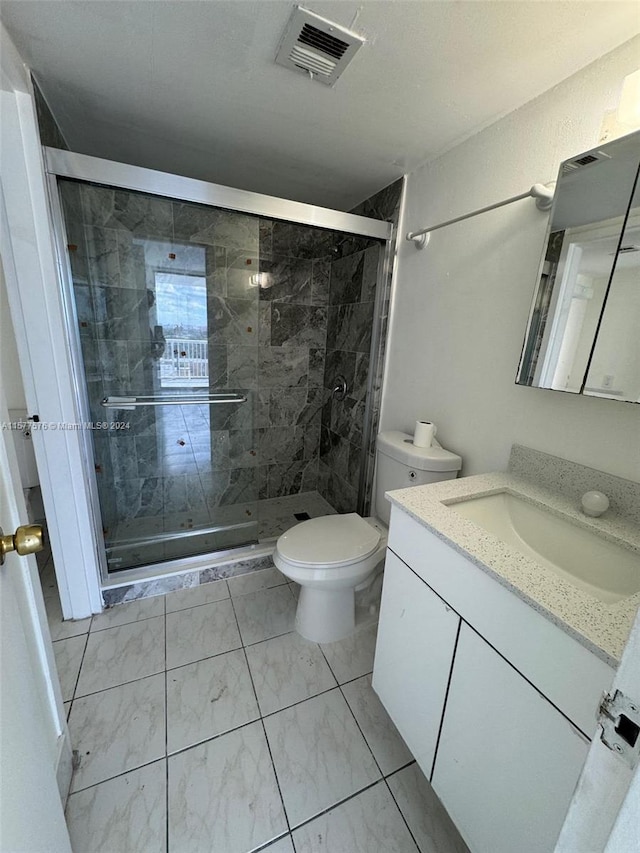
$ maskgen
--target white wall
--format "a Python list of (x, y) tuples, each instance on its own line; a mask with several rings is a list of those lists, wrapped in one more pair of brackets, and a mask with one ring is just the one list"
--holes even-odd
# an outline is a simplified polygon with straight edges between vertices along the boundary
[[(386, 379), (383, 397), (382, 428), (412, 430), (416, 419), (435, 420), (442, 443), (464, 456), (464, 475), (505, 468), (513, 441), (640, 482), (640, 406), (514, 385), (514, 381), (549, 216), (538, 211), (530, 199), (432, 233), (430, 245), (421, 252), (403, 240), (399, 252)], [(623, 78), (639, 66), (640, 41), (637, 37), (546, 93), (408, 176), (404, 231), (418, 229), (523, 192), (534, 183), (555, 180), (560, 162), (598, 144), (605, 111), (616, 109)]]
[(3, 389), (8, 409), (23, 409), (27, 408), (21, 375), (14, 331), (10, 315), (4, 273), (0, 258), (0, 385)]

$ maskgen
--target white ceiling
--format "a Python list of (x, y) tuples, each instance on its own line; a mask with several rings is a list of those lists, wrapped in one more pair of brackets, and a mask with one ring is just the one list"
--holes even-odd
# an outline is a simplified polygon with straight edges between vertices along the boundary
[(345, 210), (403, 174), (522, 105), (640, 32), (640, 3), (630, 2), (471, 0), (358, 0), (304, 1), (303, 5), (363, 34), (368, 41), (332, 89), (273, 63), (278, 44), (294, 4), (285, 0), (133, 0), (2, 0), (2, 18), (26, 62), (32, 67), (72, 149), (84, 153)]

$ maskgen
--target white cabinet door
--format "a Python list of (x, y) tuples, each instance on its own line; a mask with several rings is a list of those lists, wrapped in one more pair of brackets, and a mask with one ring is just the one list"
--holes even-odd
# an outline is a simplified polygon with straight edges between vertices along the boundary
[(432, 781), (434, 788), (473, 853), (552, 853), (590, 743), (563, 715), (467, 625), (462, 623)]
[(373, 686), (386, 709), (426, 776), (430, 777), (460, 619), (449, 607), (392, 552), (387, 554), (373, 677)]

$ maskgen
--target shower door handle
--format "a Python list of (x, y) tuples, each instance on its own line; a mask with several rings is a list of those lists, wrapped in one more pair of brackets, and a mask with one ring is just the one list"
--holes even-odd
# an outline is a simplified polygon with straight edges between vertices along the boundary
[(170, 396), (166, 397), (156, 396), (110, 396), (102, 399), (101, 404), (104, 408), (113, 408), (131, 410), (139, 407), (173, 405), (183, 405), (238, 403), (243, 403), (247, 401), (247, 396), (236, 393), (225, 394), (221, 393), (197, 397), (184, 397)]

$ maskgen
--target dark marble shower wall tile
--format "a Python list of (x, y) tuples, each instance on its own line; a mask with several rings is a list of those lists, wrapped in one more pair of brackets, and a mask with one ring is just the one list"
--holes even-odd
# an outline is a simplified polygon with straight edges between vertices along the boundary
[(230, 249), (241, 249), (257, 255), (259, 240), (259, 220), (255, 217), (200, 205), (185, 203), (173, 203), (175, 238), (195, 242), (220, 246)]
[(229, 344), (252, 345), (258, 341), (258, 301), (232, 298), (222, 298), (213, 294), (208, 297), (208, 323), (210, 344), (214, 346), (224, 343)]
[(67, 234), (69, 235), (71, 225), (75, 226), (80, 225), (84, 222), (83, 205), (81, 191), (81, 185), (73, 181), (63, 180), (58, 180), (58, 186), (63, 214), (65, 222)]
[(323, 425), (321, 431), (319, 453), (320, 451), (320, 460), (332, 470), (340, 470), (346, 472), (348, 464), (350, 446), (348, 441), (332, 431)]
[(262, 426), (280, 427), (293, 426), (299, 422), (299, 418), (307, 405), (307, 389), (303, 387), (296, 388), (277, 388), (264, 392), (268, 397), (268, 410), (267, 423)]
[(359, 302), (373, 302), (375, 298), (377, 282), (379, 262), (382, 249), (380, 245), (373, 245), (366, 249), (363, 256), (364, 260), (363, 267), (362, 285)]
[(359, 302), (362, 290), (364, 263), (364, 252), (358, 252), (343, 258), (337, 259), (331, 264), (330, 295), (329, 302), (331, 306)]
[(134, 437), (137, 466), (137, 477), (141, 478), (157, 476), (161, 476), (163, 472), (163, 457), (158, 448), (155, 438)]
[(85, 335), (81, 337), (81, 345), (86, 382), (94, 384), (99, 381), (100, 385), (96, 392), (103, 396), (105, 395), (102, 369), (102, 365), (100, 361), (98, 349), (99, 342), (91, 335)]
[(183, 475), (167, 476), (163, 477), (163, 510), (165, 515), (170, 515), (174, 513), (186, 512), (188, 508), (187, 497), (187, 490), (186, 477)]
[(318, 464), (316, 458), (308, 461), (296, 461), (284, 464), (278, 464), (262, 466), (258, 469), (260, 473), (260, 498), (263, 499), (280, 497), (299, 493), (303, 491), (314, 491), (317, 485)]
[(244, 389), (236, 387), (226, 387), (224, 392), (235, 393), (240, 393), (247, 397), (246, 403), (223, 403), (210, 406), (210, 425), (212, 430), (253, 429), (254, 413), (256, 405), (256, 392), (250, 389)]
[(403, 179), (400, 178), (379, 191), (372, 196), (353, 208), (350, 212), (354, 214), (382, 220), (393, 221), (397, 220), (402, 189)]
[(272, 231), (272, 245), (274, 254), (285, 255), (291, 257), (313, 259), (327, 255), (334, 240), (334, 232), (309, 226), (279, 221), (274, 221)]
[(324, 348), (320, 349), (309, 349), (309, 363), (308, 384), (309, 388), (315, 387), (321, 389), (324, 379), (326, 353)]
[(90, 285), (106, 287), (120, 287), (120, 271), (118, 251), (117, 232), (111, 229), (96, 227), (84, 227), (84, 240), (73, 254), (78, 261), (83, 254)]
[(273, 301), (271, 305), (271, 346), (306, 346), (318, 349), (324, 348), (326, 341), (327, 315), (327, 309), (323, 307), (306, 306)]
[(257, 467), (239, 468), (224, 471), (218, 471), (201, 475), (201, 480), (205, 496), (209, 509), (237, 504), (255, 502), (258, 498), (258, 482)]
[(358, 489), (349, 483), (332, 470), (328, 477), (326, 485), (326, 493), (325, 497), (332, 506), (340, 513), (347, 513), (357, 511), (358, 496)]
[(329, 303), (331, 268), (331, 259), (324, 259), (312, 260), (312, 269), (311, 303), (314, 305), (321, 305), (325, 306)]
[(106, 472), (109, 477), (116, 481), (134, 479), (139, 476), (138, 472), (137, 455), (135, 440), (134, 435), (128, 435), (118, 441), (109, 441), (110, 471)]
[(193, 442), (193, 452), (197, 469), (199, 473), (203, 474), (218, 470), (227, 470), (233, 467), (230, 460), (230, 435), (228, 430), (208, 431), (206, 441), (198, 442)]
[(314, 426), (308, 426), (304, 428), (304, 458), (308, 460), (319, 457), (320, 447), (320, 435), (321, 429), (319, 424)]
[(322, 407), (324, 398), (323, 389), (319, 387), (310, 387), (308, 389), (306, 405), (298, 416), (297, 423), (303, 425), (319, 426), (321, 422)]
[(259, 438), (260, 430), (229, 430), (229, 468), (239, 468), (254, 467), (258, 464), (259, 458)]
[(214, 238), (213, 242), (228, 249), (239, 249), (253, 256), (259, 255), (259, 218), (227, 211), (220, 211), (220, 215), (217, 220), (213, 230)]
[(346, 469), (347, 474), (346, 479), (356, 488), (359, 482), (362, 458), (362, 446), (359, 444), (349, 442), (349, 448), (348, 461)]
[(259, 297), (261, 301), (273, 301), (307, 304), (311, 303), (311, 289), (312, 261), (303, 259), (276, 255), (269, 257), (260, 257), (260, 272), (269, 277), (269, 287), (259, 288)]
[(95, 327), (96, 337), (108, 340), (149, 340), (149, 307), (146, 293), (128, 289), (109, 287), (93, 287), (91, 292), (95, 321)]
[(327, 345), (333, 349), (365, 353), (370, 352), (374, 307), (374, 303), (357, 303), (352, 304), (330, 307), (328, 316)]
[[(156, 428), (157, 414), (152, 407), (142, 407), (130, 410), (106, 409), (99, 406), (95, 414), (94, 420), (108, 421), (110, 417), (113, 422), (119, 422), (129, 424), (128, 428), (117, 430), (110, 430), (108, 434), (109, 440), (115, 442), (127, 441), (130, 435), (142, 439), (155, 440), (157, 435)], [(100, 398), (105, 397), (104, 392)]]
[(95, 317), (91, 295), (91, 291), (89, 287), (85, 285), (74, 283), (74, 297), (79, 333), (81, 338), (91, 338), (95, 337)]
[(207, 286), (207, 292), (222, 297), (226, 297), (228, 293), (227, 286), (227, 253), (225, 247), (207, 245), (205, 248), (205, 271)]
[(162, 477), (150, 477), (146, 478), (134, 478), (116, 481), (117, 509), (120, 519), (163, 515), (164, 510), (163, 483)]
[(301, 461), (305, 459), (305, 437), (306, 427), (273, 427), (271, 428), (258, 430), (258, 459), (261, 466), (266, 464), (281, 463), (292, 461)]
[(147, 288), (146, 271), (146, 262), (144, 246), (130, 234), (124, 231), (115, 231), (118, 254), (121, 287), (142, 290)]
[(115, 387), (123, 389), (121, 393), (131, 393), (131, 378), (129, 361), (128, 342), (124, 340), (97, 340), (97, 357), (104, 383), (112, 383)]
[(220, 217), (224, 215), (224, 211), (209, 207), (191, 203), (173, 202), (173, 213), (174, 235), (176, 239), (213, 245), (217, 242), (214, 237), (215, 227)]
[(213, 391), (219, 391), (227, 387), (228, 383), (228, 373), (227, 369), (228, 355), (228, 346), (211, 344), (208, 347), (208, 359), (209, 389)]
[(95, 225), (128, 231), (138, 236), (172, 239), (173, 234), (173, 215), (171, 202), (165, 199), (124, 190), (116, 190), (93, 185), (83, 185), (82, 191), (85, 222), (89, 225)]
[(262, 255), (271, 255), (273, 250), (272, 245), (273, 221), (268, 219), (259, 219), (259, 253)]
[(340, 350), (329, 350), (326, 355), (326, 361), (324, 375), (324, 387), (331, 390), (334, 386), (334, 380), (339, 376), (344, 376), (347, 384), (348, 394), (351, 395), (354, 387), (357, 353)]
[(201, 476), (198, 474), (194, 475), (186, 475), (185, 480), (186, 482), (187, 512), (192, 512), (204, 518), (208, 518), (207, 505)]
[(306, 386), (308, 381), (310, 353), (306, 347), (259, 347), (258, 385), (262, 389), (277, 387), (285, 387)]
[(245, 299), (258, 299), (258, 286), (251, 281), (260, 272), (260, 261), (257, 253), (253, 254), (237, 249), (228, 249), (226, 262), (227, 268), (227, 295)]
[(363, 401), (366, 399), (370, 361), (370, 356), (368, 352), (356, 354), (356, 365), (354, 379), (351, 387), (348, 393), (349, 396), (358, 401)]
[(272, 389), (266, 389), (257, 391), (256, 396), (253, 427), (257, 428), (266, 428), (270, 426), (270, 404)]
[(259, 344), (262, 346), (271, 346), (271, 320), (272, 302), (259, 302)]
[(362, 432), (365, 406), (364, 402), (357, 402), (348, 397), (343, 401), (334, 401), (331, 411), (331, 420), (329, 426), (331, 430), (344, 438), (359, 444), (362, 440)]
[(336, 242), (334, 254), (336, 258), (344, 258), (359, 252), (363, 252), (371, 243), (371, 239), (363, 236), (341, 234)]
[(251, 346), (228, 346), (227, 362), (228, 384), (236, 387), (257, 390), (258, 386), (258, 347), (255, 345)]

